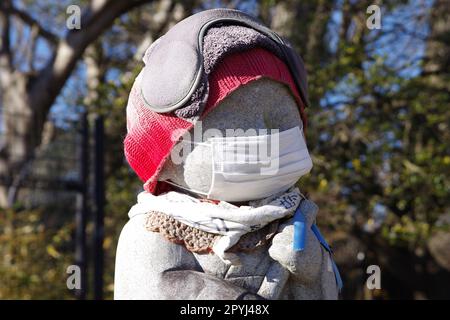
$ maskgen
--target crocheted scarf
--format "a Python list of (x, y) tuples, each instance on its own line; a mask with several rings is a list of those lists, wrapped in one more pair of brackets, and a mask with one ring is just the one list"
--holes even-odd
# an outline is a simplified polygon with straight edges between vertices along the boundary
[[(286, 192), (260, 200), (250, 202), (248, 206), (236, 206), (224, 201), (216, 203), (206, 202), (188, 195), (172, 191), (156, 196), (147, 192), (143, 192), (138, 195), (138, 201), (129, 211), (129, 218), (142, 214), (147, 215), (146, 226), (148, 230), (161, 232), (170, 240), (179, 243), (183, 242), (186, 246), (201, 251), (206, 251), (212, 246), (212, 251), (228, 264), (239, 264), (239, 258), (230, 249), (237, 244), (245, 234), (247, 238), (261, 238), (260, 234), (256, 237), (254, 232), (262, 229), (275, 221), (292, 216), (295, 210), (301, 202), (302, 196), (298, 188), (292, 188)], [(203, 234), (200, 238), (204, 241), (190, 239), (187, 235), (197, 233), (202, 231), (210, 235)], [(269, 235), (276, 233), (271, 228), (267, 228), (264, 232)], [(260, 240), (254, 240), (255, 246)]]

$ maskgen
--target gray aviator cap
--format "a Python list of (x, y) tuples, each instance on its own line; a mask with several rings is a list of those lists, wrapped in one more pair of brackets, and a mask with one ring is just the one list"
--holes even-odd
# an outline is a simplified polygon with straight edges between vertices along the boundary
[(193, 15), (179, 22), (163, 36), (153, 43), (146, 53), (146, 65), (143, 70), (142, 86), (141, 90), (144, 102), (153, 112), (166, 113), (174, 111), (184, 106), (192, 97), (206, 76), (203, 63), (203, 39), (206, 32), (210, 27), (224, 25), (234, 25), (247, 27), (255, 30), (272, 40), (282, 54), (282, 58), (290, 70), (305, 107), (309, 105), (307, 90), (306, 71), (302, 60), (289, 45), (277, 34), (265, 26), (255, 18), (238, 10), (221, 8), (203, 11)]

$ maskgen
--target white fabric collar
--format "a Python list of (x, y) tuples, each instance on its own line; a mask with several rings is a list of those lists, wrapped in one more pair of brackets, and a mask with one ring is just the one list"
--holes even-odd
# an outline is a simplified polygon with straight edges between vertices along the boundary
[(239, 264), (239, 260), (235, 254), (224, 252), (237, 243), (242, 235), (257, 230), (274, 221), (282, 218), (292, 216), (304, 196), (300, 192), (298, 188), (295, 187), (283, 193), (260, 200), (250, 202), (248, 206), (236, 206), (227, 202), (222, 201), (217, 204), (201, 201), (188, 195), (172, 191), (158, 196), (153, 195), (147, 192), (142, 192), (138, 195), (136, 204), (130, 209), (129, 214), (130, 219), (137, 215), (145, 214), (151, 211), (158, 211), (170, 216), (189, 226), (211, 233), (222, 235), (212, 248), (215, 253), (227, 264)]

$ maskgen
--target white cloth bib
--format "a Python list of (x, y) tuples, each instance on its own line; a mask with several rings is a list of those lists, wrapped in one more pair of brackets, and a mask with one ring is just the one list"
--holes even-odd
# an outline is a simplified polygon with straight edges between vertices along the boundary
[(138, 195), (138, 202), (129, 210), (129, 217), (131, 218), (137, 215), (145, 214), (151, 211), (158, 211), (170, 216), (189, 226), (194, 227), (207, 232), (222, 235), (213, 247), (213, 251), (227, 264), (240, 264), (235, 254), (225, 252), (230, 248), (237, 243), (242, 235), (259, 229), (273, 221), (286, 217), (292, 216), (295, 210), (300, 203), (303, 197), (298, 188), (293, 188), (287, 192), (260, 200), (251, 202), (249, 206), (236, 206), (221, 200), (218, 204), (204, 202), (190, 196), (173, 191), (157, 196), (147, 192), (143, 192)]

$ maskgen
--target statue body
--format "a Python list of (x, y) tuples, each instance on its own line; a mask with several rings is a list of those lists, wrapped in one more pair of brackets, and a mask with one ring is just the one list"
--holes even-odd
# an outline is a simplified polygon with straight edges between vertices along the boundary
[[(338, 294), (335, 277), (328, 252), (322, 247), (310, 228), (315, 221), (318, 207), (308, 199), (301, 203), (301, 209), (307, 220), (306, 249), (298, 253), (292, 250), (293, 227), (291, 219), (279, 225), (278, 232), (269, 243), (249, 252), (238, 252), (241, 265), (226, 265), (215, 253), (199, 254), (188, 251), (185, 246), (168, 241), (160, 233), (148, 231), (145, 227), (145, 216), (141, 215), (131, 218), (123, 228), (117, 248), (115, 277), (115, 299), (259, 299), (258, 293), (264, 281), (268, 281), (268, 273), (275, 262), (279, 263), (286, 271), (287, 277), (275, 298), (280, 299), (337, 299)], [(218, 129), (225, 135), (227, 129), (269, 129), (286, 130), (302, 124), (297, 104), (287, 88), (283, 84), (264, 78), (242, 86), (223, 100), (201, 123), (202, 132), (212, 129)], [(160, 179), (168, 179), (186, 188), (208, 192), (212, 175), (211, 162), (205, 149), (194, 147), (183, 164), (175, 164), (169, 161), (165, 165)], [(204, 162), (195, 161), (201, 152)]]

